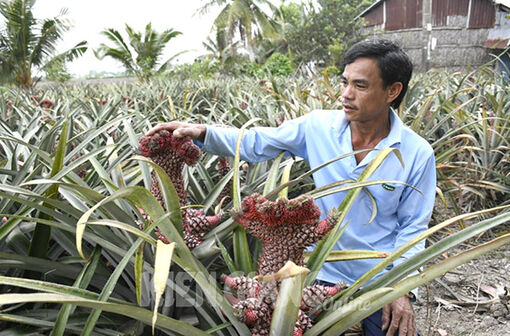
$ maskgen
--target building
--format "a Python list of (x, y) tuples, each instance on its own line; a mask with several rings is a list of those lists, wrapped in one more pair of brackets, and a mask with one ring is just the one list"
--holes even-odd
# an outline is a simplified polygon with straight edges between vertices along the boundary
[(458, 70), (481, 65), (493, 59), (495, 55), (502, 55), (502, 61), (508, 60), (508, 50), (510, 38), (510, 0), (378, 0), (357, 17), (363, 17), (367, 22), (365, 34), (389, 39), (398, 42), (406, 51), (410, 55), (417, 70), (422, 71), (432, 68), (439, 69)]

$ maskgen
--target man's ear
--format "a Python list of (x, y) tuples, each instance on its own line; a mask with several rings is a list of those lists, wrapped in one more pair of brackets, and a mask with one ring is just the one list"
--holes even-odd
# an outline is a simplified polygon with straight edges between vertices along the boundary
[(387, 96), (387, 103), (391, 103), (392, 102), (398, 97), (401, 92), (403, 88), (403, 84), (400, 82), (397, 82), (393, 83), (386, 88)]

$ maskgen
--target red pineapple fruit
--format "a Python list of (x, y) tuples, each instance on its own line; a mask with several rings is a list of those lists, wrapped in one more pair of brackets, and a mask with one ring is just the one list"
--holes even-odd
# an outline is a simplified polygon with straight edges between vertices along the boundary
[(346, 287), (345, 283), (341, 282), (334, 286), (316, 285), (312, 285), (304, 287), (302, 295), (301, 307), (300, 305), (301, 310), (307, 313), (323, 304), (328, 298), (336, 294), (342, 290)]
[(234, 219), (248, 231), (262, 242), (263, 248), (259, 261), (258, 274), (263, 275), (277, 272), (289, 259), (297, 265), (303, 266), (304, 254), (304, 249), (323, 238), (334, 226), (338, 217), (337, 212), (333, 211), (324, 220), (319, 221), (320, 211), (311, 197), (304, 195), (291, 200), (280, 198), (274, 202), (268, 200), (261, 195), (255, 194), (243, 199), (240, 210), (234, 212)]
[[(139, 150), (142, 155), (150, 158), (163, 169), (168, 175), (176, 188), (179, 198), (181, 206), (188, 205), (187, 198), (187, 192), (185, 188), (182, 173), (184, 165), (193, 165), (197, 163), (200, 157), (200, 149), (193, 143), (189, 137), (179, 138), (174, 137), (171, 131), (163, 130), (151, 136), (145, 136), (141, 138), (139, 145)], [(211, 216), (205, 216), (202, 210), (192, 209), (187, 209), (182, 211), (184, 234), (185, 241), (189, 248), (193, 248), (199, 245), (202, 241), (203, 236), (215, 225), (221, 220), (221, 215)], [(163, 198), (157, 178), (153, 171), (151, 191), (164, 208), (165, 207)], [(169, 240), (156, 228), (155, 230), (158, 238), (165, 242)]]
[[(163, 130), (153, 135), (142, 137), (139, 144), (139, 148), (141, 155), (151, 158), (157, 164), (164, 169), (172, 181), (178, 193), (181, 205), (187, 205), (187, 194), (182, 176), (182, 172), (184, 164), (193, 165), (197, 163), (200, 157), (200, 151), (198, 147), (192, 143), (191, 138), (177, 138), (173, 137), (172, 132)], [(152, 191), (160, 202), (162, 202), (162, 198), (156, 176), (153, 173)]]
[[(262, 243), (262, 253), (259, 260), (258, 275), (267, 275), (279, 271), (289, 259), (298, 265), (304, 265), (304, 249), (321, 239), (336, 225), (338, 213), (335, 209), (321, 222), (320, 217), (320, 211), (311, 197), (305, 195), (291, 200), (280, 198), (275, 201), (271, 201), (258, 194), (254, 194), (243, 199), (240, 209), (233, 211), (233, 218), (244, 227)], [(221, 279), (226, 285), (237, 292), (239, 301), (233, 307), (238, 310), (240, 320), (249, 325), (252, 336), (263, 335), (268, 335), (273, 311), (279, 291), (279, 281), (260, 281), (244, 277), (231, 277), (223, 275)], [(304, 288), (299, 312), (294, 331), (292, 336), (300, 336), (313, 325), (309, 313), (341, 290), (344, 286), (339, 284), (332, 287), (313, 285)]]
[[(218, 171), (220, 178), (222, 178), (228, 174), (231, 169), (230, 163), (229, 163), (228, 159), (223, 157), (219, 157), (218, 160)], [(232, 183), (233, 185), (232, 179), (230, 179), (221, 192), (218, 198), (220, 200), (227, 200), (231, 198)]]
[(50, 109), (52, 108), (54, 104), (53, 103), (50, 99), (43, 99), (45, 100), (41, 101), (39, 105), (43, 108), (46, 109)]

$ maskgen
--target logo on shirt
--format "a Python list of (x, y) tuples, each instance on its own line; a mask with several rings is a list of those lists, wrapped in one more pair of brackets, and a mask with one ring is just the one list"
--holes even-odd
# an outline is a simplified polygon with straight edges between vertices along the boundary
[(385, 190), (392, 191), (396, 190), (395, 189), (395, 187), (387, 184), (385, 183), (383, 183), (382, 186)]

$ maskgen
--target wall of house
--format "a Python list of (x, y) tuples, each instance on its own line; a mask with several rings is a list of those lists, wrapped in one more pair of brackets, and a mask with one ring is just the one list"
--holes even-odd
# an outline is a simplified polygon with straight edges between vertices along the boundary
[(375, 26), (365, 28), (364, 33), (371, 37), (385, 38), (396, 42), (409, 54), (417, 71), (425, 71), (430, 68), (439, 69), (447, 69), (453, 71), (464, 69), (470, 66), (479, 66), (489, 61), (491, 58), (487, 49), (483, 47), (489, 33), (489, 29), (485, 28), (477, 29), (468, 29), (464, 27), (446, 26), (448, 27), (433, 27), (430, 33), (431, 41), (436, 38), (435, 47), (433, 44), (428, 49), (429, 39), (429, 35), (426, 30), (421, 28), (405, 29), (394, 31), (385, 32)]
[[(501, 16), (509, 13), (497, 12), (495, 17), (482, 13), (494, 8), (490, 1), (476, 1), (477, 5), (486, 7), (483, 12), (477, 11), (471, 14), (470, 22), (468, 22), (467, 5), (469, 1), (463, 0), (444, 2), (432, 0), (430, 16), (432, 23), (432, 30), (428, 32), (426, 27), (408, 28), (384, 31), (383, 28), (388, 29), (388, 22), (384, 27), (382, 23), (364, 28), (364, 33), (369, 36), (385, 38), (398, 42), (410, 56), (417, 71), (425, 71), (432, 68), (437, 69), (447, 69), (453, 71), (479, 66), (491, 60), (490, 51), (483, 47), (487, 39), (490, 28), (499, 21)], [(375, 20), (383, 10), (382, 4), (369, 13), (372, 23), (381, 23), (385, 19)], [(392, 17), (386, 6), (387, 19)], [(474, 22), (479, 27), (473, 28)], [(424, 10), (423, 15), (429, 14)]]

